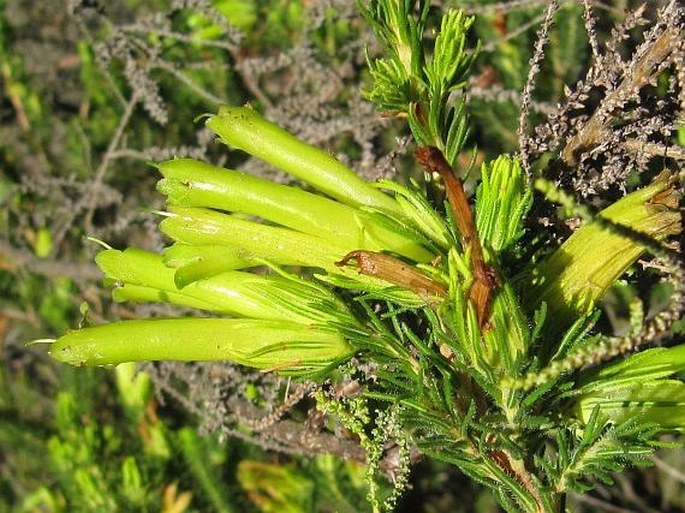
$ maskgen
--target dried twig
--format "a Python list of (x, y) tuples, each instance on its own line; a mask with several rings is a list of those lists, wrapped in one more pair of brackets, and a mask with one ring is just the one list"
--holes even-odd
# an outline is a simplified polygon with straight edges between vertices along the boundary
[(294, 392), (287, 397), (280, 406), (279, 406), (272, 412), (255, 420), (251, 419), (244, 419), (248, 426), (255, 431), (263, 431), (273, 426), (298, 403), (313, 391), (317, 385), (312, 382), (306, 382), (298, 385)]
[(667, 463), (656, 456), (652, 456), (652, 460), (657, 468), (672, 478), (685, 485), (685, 473), (673, 467)]
[[(527, 9), (540, 6), (544, 6), (548, 4), (548, 0), (512, 0), (482, 5), (464, 5), (460, 1), (459, 7), (464, 9), (469, 14), (485, 14), (495, 12), (507, 13), (518, 10)], [(590, 3), (599, 8), (609, 11), (616, 12), (620, 12), (620, 9), (606, 2), (594, 0)], [(566, 0), (560, 3), (567, 4), (575, 4), (586, 0)]]
[[(366, 457), (365, 451), (354, 439), (341, 437), (328, 431), (321, 431), (317, 432), (304, 429), (301, 423), (286, 419), (278, 421), (260, 430), (258, 436), (248, 439), (258, 445), (270, 444), (269, 449), (281, 452), (303, 455), (332, 454), (345, 460), (365, 461)], [(253, 418), (259, 415), (258, 408), (246, 401), (230, 401), (229, 408), (241, 418)]]
[[(499, 85), (495, 84), (489, 87), (481, 87), (477, 85), (477, 80), (472, 80), (469, 88), (468, 93), (471, 98), (477, 98), (487, 102), (495, 102), (500, 103), (505, 102), (509, 102), (520, 106), (522, 96), (520, 91), (510, 89), (506, 89)], [(528, 108), (530, 112), (536, 112), (548, 115), (554, 112), (555, 108), (554, 104), (547, 102), (535, 101), (531, 101)]]
[(599, 45), (595, 28), (595, 18), (592, 12), (592, 4), (590, 0), (583, 0), (583, 7), (584, 5), (583, 16), (586, 30), (592, 51), (593, 61), (597, 62), (600, 56)]
[(9, 269), (21, 269), (51, 278), (61, 278), (65, 277), (73, 280), (77, 282), (81, 282), (89, 280), (97, 280), (101, 278), (102, 274), (94, 264), (87, 262), (76, 262), (63, 260), (47, 259), (41, 259), (37, 257), (31, 252), (14, 247), (8, 242), (0, 238), (0, 258)]
[(544, 57), (544, 49), (549, 40), (549, 31), (553, 23), (554, 15), (558, 8), (558, 0), (550, 0), (545, 13), (543, 24), (538, 32), (533, 55), (529, 62), (529, 69), (528, 74), (521, 98), (521, 103), (518, 126), (519, 150), (519, 155), (521, 164), (530, 180), (531, 174), (529, 155), (529, 146), (527, 130), (529, 111), (533, 93), (535, 88), (535, 80), (540, 70), (540, 64)]
[(56, 251), (64, 238), (75, 217), (85, 209), (86, 213), (84, 220), (84, 229), (89, 232), (92, 228), (92, 220), (104, 176), (111, 160), (112, 152), (117, 148), (120, 143), (126, 127), (127, 127), (135, 108), (139, 101), (139, 97), (138, 92), (134, 91), (128, 101), (125, 110), (120, 119), (116, 130), (110, 141), (91, 182), (90, 191), (86, 194), (82, 195), (78, 202), (73, 206), (69, 216), (54, 230), (53, 237), (53, 243)]
[(424, 146), (415, 149), (415, 158), (419, 164), (431, 173), (436, 173), (440, 175), (445, 185), (446, 192), (464, 247), (470, 250), (472, 267), (474, 279), (470, 292), (470, 298), (476, 310), (479, 323), (483, 326), (487, 319), (492, 293), (498, 285), (498, 279), (495, 270), (485, 262), (482, 248), (474, 220), (473, 213), (461, 180), (456, 177), (452, 169), (442, 153), (438, 149)]
[(628, 150), (657, 157), (669, 158), (677, 160), (685, 160), (685, 148), (677, 146), (667, 146), (659, 144), (634, 140), (629, 140), (624, 143), (624, 145)]
[(640, 89), (654, 80), (655, 74), (661, 70), (663, 62), (670, 56), (675, 47), (673, 43), (679, 36), (677, 27), (669, 26), (664, 29), (663, 33), (652, 42), (646, 50), (633, 61), (629, 69), (629, 73), (617, 88), (607, 94), (602, 103), (592, 116), (574, 136), (570, 139), (561, 153), (562, 160), (571, 167), (578, 164), (579, 154), (590, 149), (607, 136), (607, 132), (614, 110), (628, 98), (636, 94)]

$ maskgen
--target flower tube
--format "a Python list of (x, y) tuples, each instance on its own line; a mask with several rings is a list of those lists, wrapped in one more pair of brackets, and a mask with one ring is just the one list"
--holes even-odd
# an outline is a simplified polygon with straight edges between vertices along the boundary
[(182, 318), (139, 320), (123, 321), (72, 331), (59, 338), (51, 345), (50, 354), (57, 360), (75, 365), (110, 365), (133, 361), (146, 361), (169, 360), (193, 361), (227, 360), (264, 370), (277, 369), (283, 373), (297, 374), (316, 372), (352, 354), (351, 348), (340, 334), (336, 332), (286, 321), (274, 321), (247, 319)]
[(234, 107), (225, 105), (220, 107), (218, 114), (209, 116), (205, 125), (218, 135), (222, 142), (230, 146), (244, 151), (302, 180), (318, 190), (346, 204), (357, 206), (367, 206), (376, 208), (390, 214), (402, 214), (402, 210), (394, 199), (367, 183), (327, 152), (300, 140), (277, 125), (265, 120), (260, 114), (250, 107)]
[(236, 171), (217, 167), (191, 159), (176, 159), (160, 163), (158, 167), (164, 178), (158, 182), (158, 190), (167, 196), (169, 205), (183, 207), (204, 207), (253, 215), (289, 228), (354, 248), (391, 251), (424, 263), (435, 257), (406, 232), (388, 225), (387, 221), (382, 223), (377, 214), (355, 208), (315, 194)]
[(117, 285), (112, 295), (117, 302), (130, 301), (164, 302), (197, 308), (216, 313), (225, 313), (258, 319), (289, 320), (303, 323), (328, 321), (333, 320), (354, 322), (347, 310), (332, 292), (319, 285), (301, 278), (276, 275), (262, 275), (237, 271), (227, 271), (205, 279), (195, 281), (182, 288), (178, 288), (174, 279), (174, 270), (164, 265), (162, 256), (133, 248), (123, 251), (107, 250), (97, 254), (96, 261), (105, 274), (106, 281)]

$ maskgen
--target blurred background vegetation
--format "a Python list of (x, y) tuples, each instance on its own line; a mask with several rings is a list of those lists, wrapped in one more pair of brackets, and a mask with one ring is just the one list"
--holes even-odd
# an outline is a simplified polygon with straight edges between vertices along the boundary
[[(51, 1), (0, 0), (0, 512), (89, 511), (346, 512), (366, 511), (362, 464), (263, 442), (255, 446), (248, 428), (207, 417), (232, 394), (268, 413), (283, 398), (288, 383), (232, 371), (214, 382), (209, 371), (148, 366), (143, 373), (128, 365), (111, 369), (74, 369), (52, 363), (41, 344), (25, 345), (28, 341), (55, 336), (80, 323), (165, 313), (160, 307), (112, 305), (91, 260), (99, 247), (85, 239), (92, 236), (120, 249), (131, 244), (155, 251), (163, 246), (154, 211), (164, 203), (155, 191), (156, 171), (145, 162), (177, 155), (198, 157), (284, 181), (284, 177), (241, 154), (226, 154), (193, 119), (223, 103), (251, 103), (273, 120), (305, 139), (328, 149), (368, 178), (413, 173), (402, 121), (384, 119), (361, 99), (359, 91), (365, 80), (365, 48), (376, 51), (372, 37), (350, 1), (322, 0)], [(518, 109), (536, 34), (546, 2), (459, 2), (435, 2), (435, 18), (442, 7), (463, 7), (478, 15), (475, 34), (484, 44), (471, 83), (472, 144), (478, 160), (517, 150)], [(573, 498), (574, 511), (685, 511), (683, 450), (661, 453), (654, 467), (619, 476), (615, 488), (600, 487), (593, 495)], [(565, 2), (560, 9), (532, 107), (533, 125), (564, 98), (564, 86), (576, 83), (588, 69), (591, 54), (583, 20), (582, 2)], [(417, 463), (401, 512), (497, 512), (493, 499), (452, 468), (426, 460)], [(605, 41), (632, 2), (594, 2), (599, 40)], [(634, 292), (620, 289), (609, 297), (607, 319), (616, 324)], [(296, 420), (307, 413), (296, 409), (288, 414)]]

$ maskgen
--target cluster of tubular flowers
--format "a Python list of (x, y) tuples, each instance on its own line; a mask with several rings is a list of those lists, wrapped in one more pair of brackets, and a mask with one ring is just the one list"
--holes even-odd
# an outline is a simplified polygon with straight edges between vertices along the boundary
[[(344, 331), (361, 329), (354, 315), (323, 281), (328, 280), (370, 288), (393, 288), (387, 283), (339, 263), (347, 254), (355, 251), (390, 252), (415, 263), (427, 262), (436, 256), (424, 245), (398, 200), (366, 182), (326, 152), (302, 142), (263, 118), (249, 107), (222, 107), (217, 115), (209, 116), (205, 124), (226, 144), (258, 157), (296, 177), (317, 192), (311, 192), (183, 157), (157, 164), (162, 177), (157, 187), (168, 199), (160, 229), (175, 242), (160, 255), (133, 248), (122, 251), (108, 249), (100, 252), (95, 260), (112, 286), (115, 301), (162, 302), (208, 311), (209, 316), (124, 321), (70, 331), (52, 344), (50, 353), (57, 359), (68, 363), (103, 365), (145, 360), (227, 360), (262, 369), (276, 369), (288, 373), (311, 373), (335, 364), (354, 352)], [(411, 291), (396, 290), (397, 297), (416, 298)]]

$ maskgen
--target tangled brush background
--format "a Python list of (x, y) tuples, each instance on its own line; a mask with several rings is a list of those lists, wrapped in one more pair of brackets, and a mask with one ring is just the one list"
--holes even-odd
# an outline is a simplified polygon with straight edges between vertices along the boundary
[[(344, 429), (331, 430), (308, 398), (313, 387), (229, 364), (148, 364), (143, 367), (155, 387), (123, 368), (114, 376), (101, 370), (78, 371), (54, 367), (41, 347), (24, 347), (25, 341), (63, 332), (86, 314), (92, 321), (171, 315), (170, 306), (124, 306), (111, 303), (99, 284), (100, 275), (92, 262), (98, 247), (84, 240), (87, 235), (118, 247), (133, 245), (157, 252), (163, 245), (155, 214), (164, 200), (155, 193), (156, 171), (145, 162), (185, 155), (283, 181), (287, 178), (246, 155), (228, 154), (192, 118), (223, 103), (258, 105), (264, 116), (307, 141), (329, 150), (368, 179), (415, 173), (402, 121), (383, 119), (361, 97), (360, 86), (366, 83), (365, 49), (376, 52), (375, 40), (351, 1), (73, 2), (61, 6), (0, 0), (0, 64), (2, 91), (0, 138), (0, 325), (1, 349), (0, 510), (171, 511), (364, 511), (364, 499), (362, 449)], [(459, 7), (478, 15), (475, 32), (484, 44), (468, 89), (476, 162), (520, 148), (524, 166), (556, 153), (555, 180), (597, 208), (617, 199), (639, 174), (656, 175), (664, 166), (682, 173), (685, 161), (683, 117), (685, 102), (685, 17), (676, 3), (584, 2), (552, 3), (532, 0), (497, 3), (436, 2), (433, 8)], [(683, 451), (672, 451), (655, 459), (656, 467), (616, 476), (618, 486), (575, 497), (577, 511), (683, 511)], [(445, 466), (422, 460), (400, 507), (405, 511), (497, 511), (486, 495)], [(647, 310), (657, 310), (671, 299), (672, 279), (656, 262), (643, 261), (624, 285), (614, 289), (605, 300), (604, 328), (617, 333), (627, 330), (631, 305), (640, 297)], [(575, 223), (552, 209), (535, 213), (533, 227), (565, 240)], [(390, 446), (380, 467), (392, 481), (399, 464)], [(321, 456), (325, 452), (346, 458), (349, 465)], [(354, 394), (353, 383), (330, 393)], [(280, 497), (273, 488), (290, 490), (290, 496)], [(671, 309), (678, 319), (684, 305)], [(682, 337), (682, 320), (673, 329)]]

